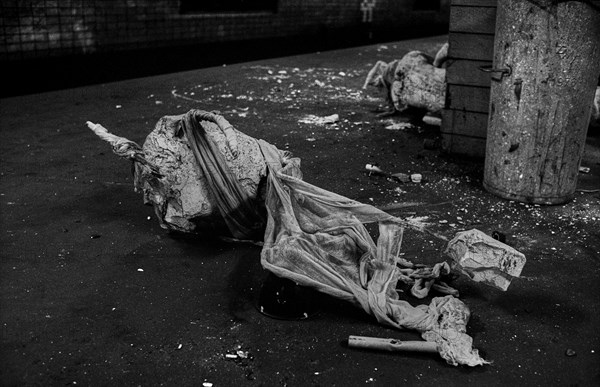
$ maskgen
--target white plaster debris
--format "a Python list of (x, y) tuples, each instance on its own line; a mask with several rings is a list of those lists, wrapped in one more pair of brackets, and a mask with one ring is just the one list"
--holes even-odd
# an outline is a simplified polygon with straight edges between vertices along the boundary
[(410, 178), (413, 183), (420, 183), (422, 180), (422, 175), (417, 173), (415, 173), (410, 175)]
[(320, 117), (312, 114), (308, 114), (297, 121), (300, 123), (324, 126), (322, 125), (330, 125), (339, 122), (339, 114), (333, 114), (328, 116)]
[(583, 166), (579, 166), (579, 172), (582, 173), (586, 174), (589, 173), (591, 169), (588, 167)]
[(419, 227), (424, 228), (428, 226), (429, 224), (428, 219), (429, 221), (429, 216), (410, 216), (406, 218), (406, 220), (415, 225)]
[(385, 129), (390, 130), (405, 130), (410, 129), (415, 127), (412, 123), (408, 122), (395, 122), (385, 126)]

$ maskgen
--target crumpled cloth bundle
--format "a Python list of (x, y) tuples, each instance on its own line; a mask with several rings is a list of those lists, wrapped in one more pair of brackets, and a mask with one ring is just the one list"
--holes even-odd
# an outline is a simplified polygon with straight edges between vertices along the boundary
[(446, 70), (443, 65), (447, 58), (448, 42), (442, 46), (434, 59), (422, 51), (410, 51), (399, 60), (395, 60), (388, 63), (379, 60), (369, 72), (362, 89), (372, 85), (383, 90), (388, 110), (387, 115), (393, 111), (402, 111), (409, 107), (423, 108), (434, 114), (439, 114), (445, 103), (446, 81)]
[[(439, 353), (449, 364), (473, 366), (487, 364), (472, 346), (472, 338), (466, 334), (466, 326), (470, 316), (469, 307), (451, 294), (433, 299), (429, 305), (412, 306), (409, 302), (400, 299), (396, 288), (398, 281), (413, 282), (412, 294), (424, 297), (437, 279), (449, 271), (447, 264), (441, 263), (431, 268), (416, 267), (399, 256), (405, 227), (423, 231), (422, 226), (393, 216), (373, 207), (325, 190), (303, 181), (298, 158), (292, 158), (265, 141), (253, 139), (259, 147), (267, 167), (267, 185), (264, 205), (266, 209), (266, 224), (261, 260), (263, 267), (279, 276), (357, 305), (373, 316), (381, 323), (401, 329), (411, 329), (419, 331), (424, 339), (436, 343)], [(232, 235), (240, 239), (253, 236), (261, 222), (254, 206), (254, 199), (245, 194), (238, 180), (229, 168), (224, 156), (200, 123), (204, 118), (221, 125), (229, 124), (208, 112), (193, 110), (181, 117), (179, 134), (187, 140), (200, 169), (206, 174), (209, 187)], [(139, 176), (151, 176), (155, 184), (161, 185), (162, 174), (150, 163), (136, 160), (145, 158), (139, 149), (134, 149), (133, 155), (123, 153), (121, 148), (121, 154), (136, 161)], [(379, 236), (376, 244), (364, 226), (369, 223), (378, 223)], [(110, 141), (105, 133), (100, 133), (88, 124), (100, 136)]]

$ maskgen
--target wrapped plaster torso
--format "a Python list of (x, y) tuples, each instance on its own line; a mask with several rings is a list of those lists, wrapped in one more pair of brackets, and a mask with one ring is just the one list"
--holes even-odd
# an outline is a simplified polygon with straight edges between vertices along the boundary
[[(167, 229), (185, 232), (201, 233), (208, 230), (218, 234), (227, 234), (227, 228), (213, 193), (209, 187), (207, 177), (199, 167), (187, 137), (181, 129), (183, 115), (161, 117), (155, 128), (147, 137), (142, 148), (146, 160), (157, 168), (163, 176), (159, 178), (153, 175), (149, 169), (136, 163), (136, 188), (143, 190), (145, 204), (153, 204), (162, 227)], [(258, 203), (262, 202), (261, 197), (261, 184), (266, 174), (266, 165), (256, 140), (232, 128), (237, 144), (236, 152), (233, 152), (224, 131), (215, 123), (201, 120), (202, 127), (221, 153), (227, 165), (247, 195)]]

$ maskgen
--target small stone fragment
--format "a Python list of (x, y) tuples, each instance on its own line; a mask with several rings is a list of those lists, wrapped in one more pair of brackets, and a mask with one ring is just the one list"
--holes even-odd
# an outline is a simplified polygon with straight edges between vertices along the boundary
[(410, 175), (411, 182), (412, 181), (414, 183), (420, 183), (422, 180), (422, 175), (417, 173)]

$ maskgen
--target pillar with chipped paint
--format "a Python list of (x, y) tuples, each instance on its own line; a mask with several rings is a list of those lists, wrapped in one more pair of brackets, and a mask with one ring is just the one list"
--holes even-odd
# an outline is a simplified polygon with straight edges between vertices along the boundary
[(500, 0), (498, 4), (492, 80), (484, 178), (484, 188), (501, 197), (529, 203), (560, 204), (569, 201), (575, 193), (579, 165), (583, 154), (592, 103), (600, 69), (600, 8), (592, 2), (558, 2), (550, 0)]

